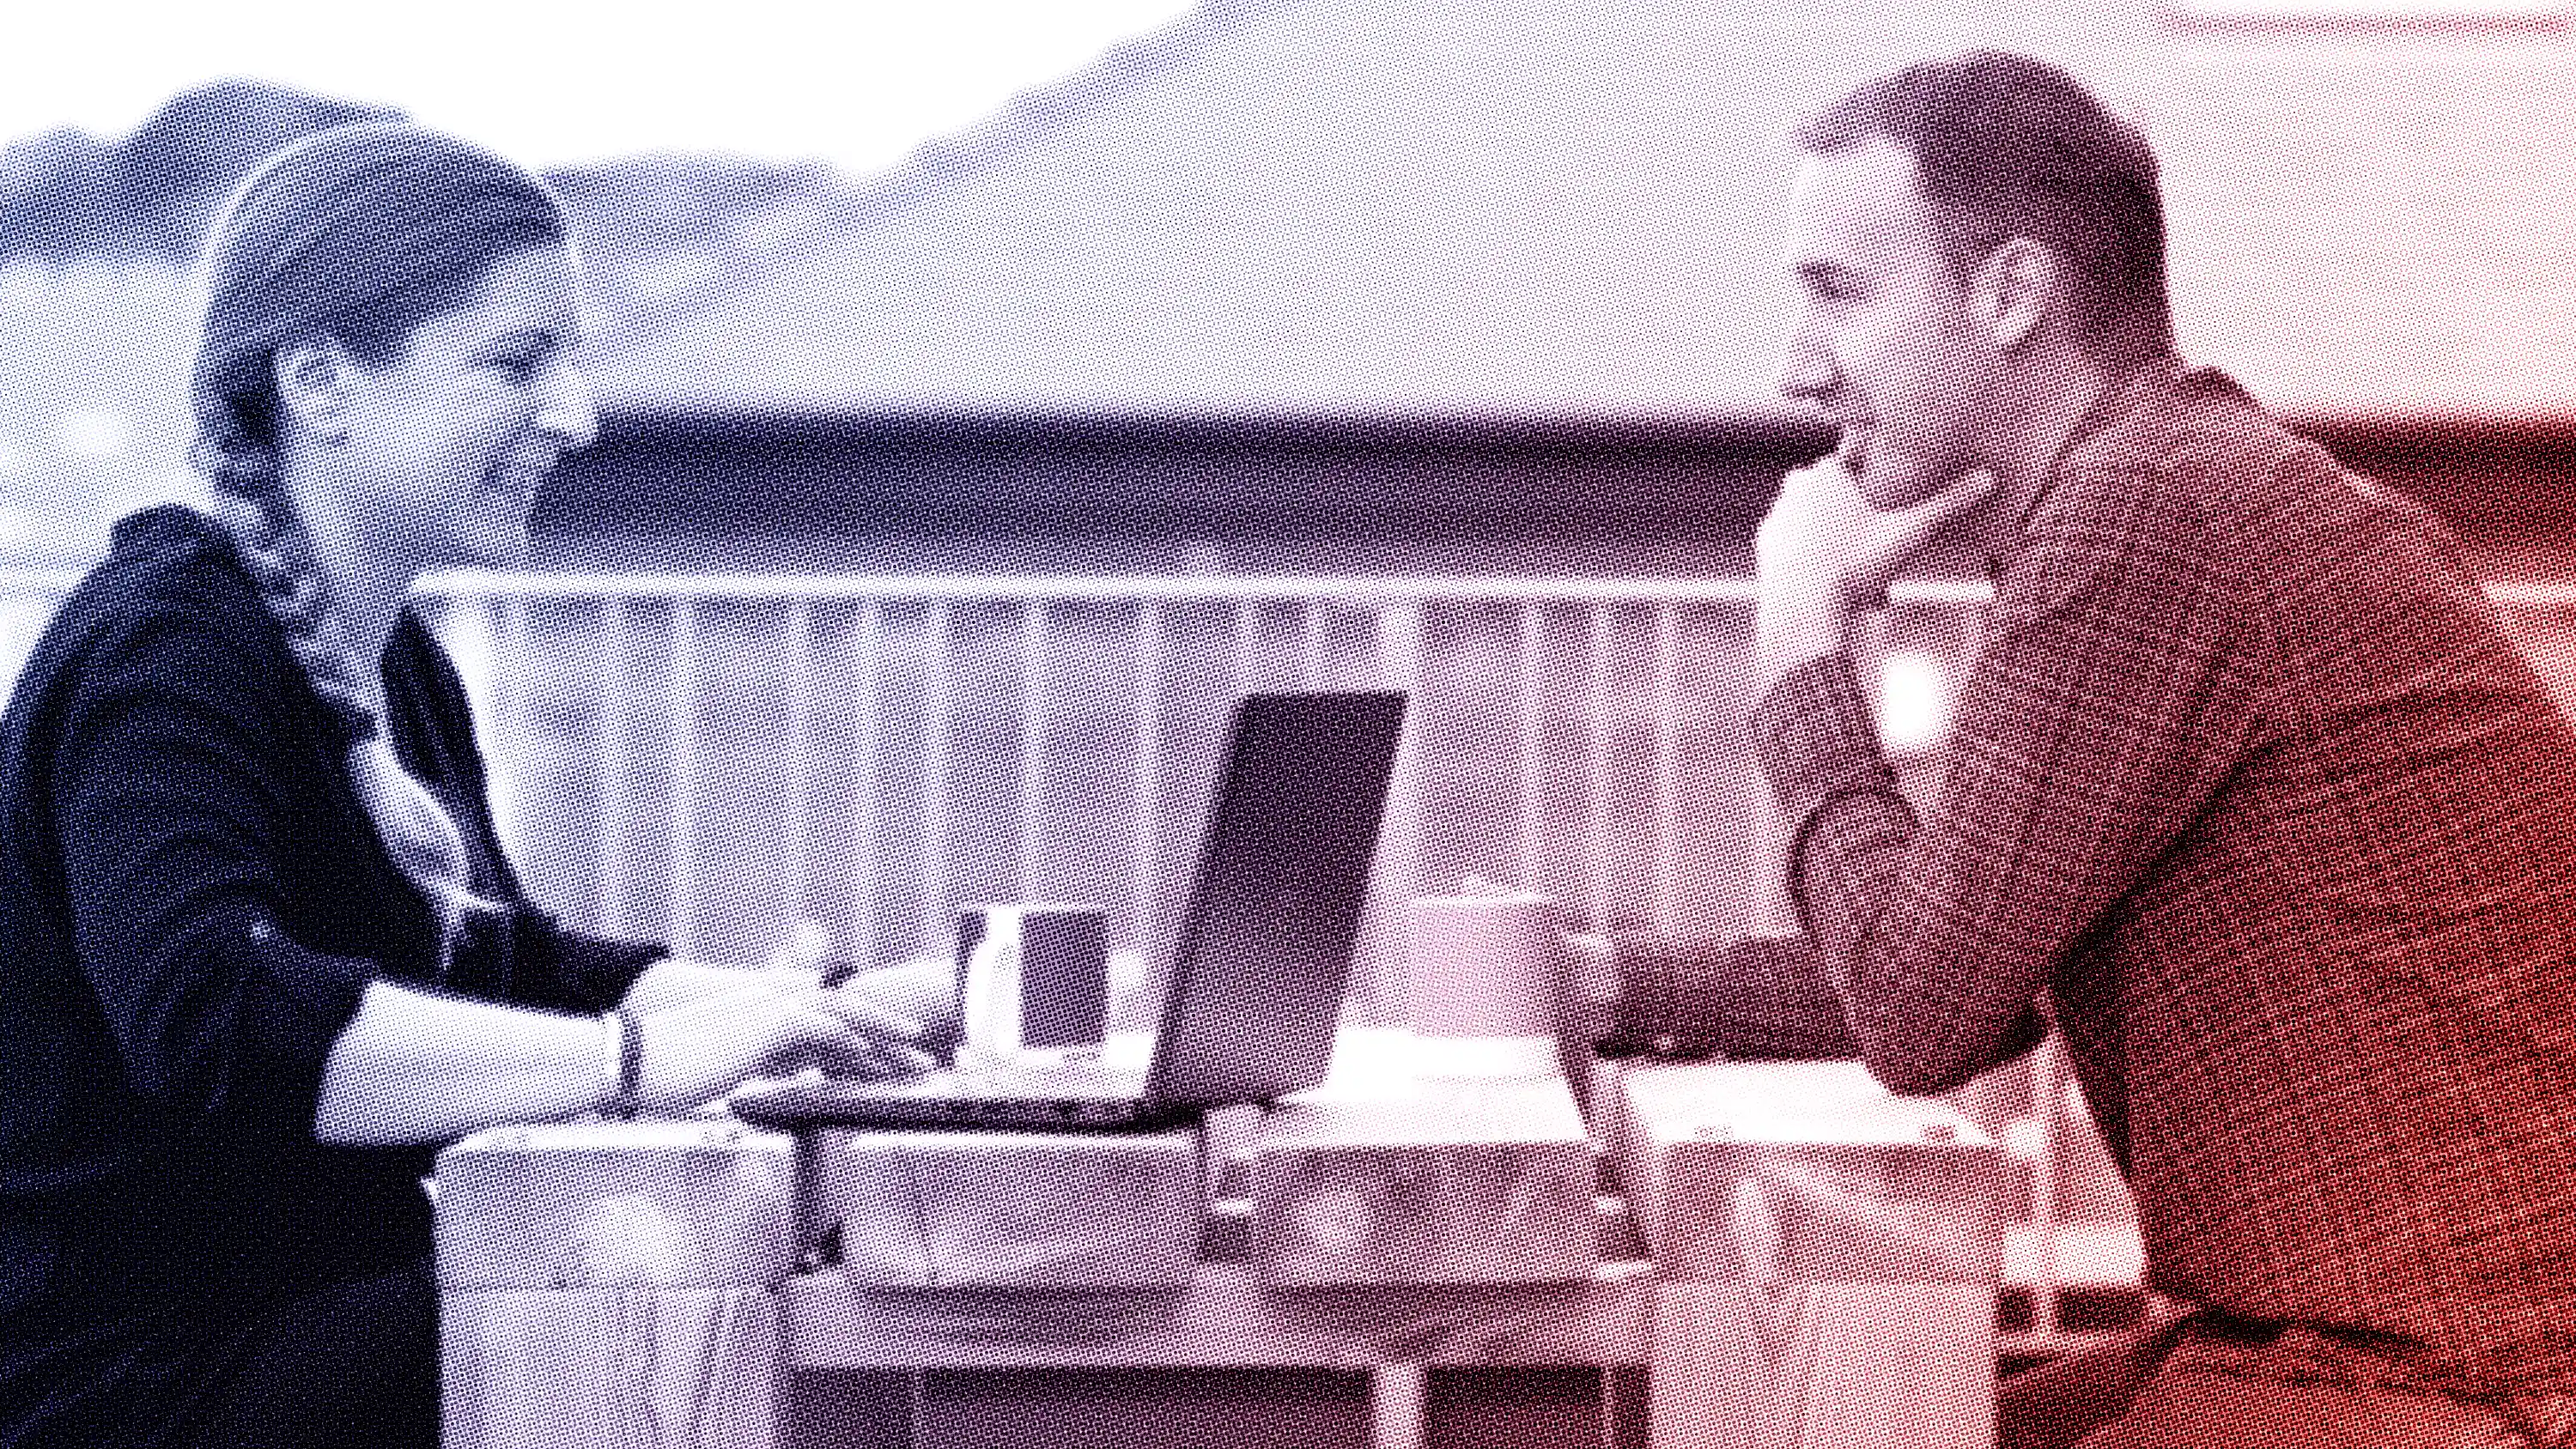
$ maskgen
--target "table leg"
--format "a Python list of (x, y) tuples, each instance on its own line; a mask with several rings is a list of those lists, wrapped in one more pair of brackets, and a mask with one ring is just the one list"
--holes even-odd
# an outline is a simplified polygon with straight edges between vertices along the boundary
[(1738, 1284), (1683, 1282), (1660, 1285), (1652, 1333), (1649, 1443), (1656, 1449), (1781, 1449), (1799, 1445), (1907, 1444), (1927, 1449), (1992, 1449), (1994, 1438), (1994, 1288), (1977, 1284), (1801, 1284), (1767, 1289)]
[(1651, 1371), (1647, 1366), (1634, 1364), (1610, 1364), (1602, 1366), (1601, 1449), (1649, 1449), (1648, 1427), (1652, 1388)]
[(756, 1287), (699, 1289), (450, 1290), (442, 1297), (443, 1442), (448, 1449), (674, 1449), (717, 1443), (732, 1449), (776, 1449), (781, 1441), (780, 1309), (775, 1291)]
[(1425, 1420), (1427, 1404), (1427, 1369), (1419, 1364), (1382, 1365), (1372, 1370), (1371, 1396), (1372, 1422), (1371, 1449), (1425, 1449)]
[(778, 1449), (782, 1437), (784, 1324), (779, 1284), (794, 1264), (794, 1143), (786, 1136), (708, 1120), (530, 1125), (487, 1129), (445, 1149), (438, 1158), (436, 1235), (441, 1302), (442, 1437), (447, 1449)]

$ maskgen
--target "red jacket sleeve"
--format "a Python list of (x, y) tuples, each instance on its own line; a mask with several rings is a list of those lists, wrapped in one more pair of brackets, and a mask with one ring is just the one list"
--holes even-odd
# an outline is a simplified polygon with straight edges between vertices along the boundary
[(1929, 817), (1920, 821), (1892, 787), (1849, 656), (1832, 654), (1789, 673), (1756, 713), (1756, 754), (1795, 827), (1789, 865), (1794, 896), (1871, 1069), (1895, 1091), (1948, 1091), (2030, 1043), (2029, 1015), (2055, 969), (2205, 807), (2255, 732), (2253, 667), (2262, 622), (2205, 521), (2153, 468), (2064, 478), (2000, 580), (1983, 642), (1960, 696), (1949, 771)]

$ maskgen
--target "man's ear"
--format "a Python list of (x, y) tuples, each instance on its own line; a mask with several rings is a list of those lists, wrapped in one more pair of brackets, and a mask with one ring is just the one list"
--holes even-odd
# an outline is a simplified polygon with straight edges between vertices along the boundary
[(2036, 335), (2051, 311), (2062, 307), (2065, 296), (2063, 264), (2053, 251), (2039, 242), (2019, 236), (2007, 239), (1990, 253), (1979, 270), (1977, 286), (1980, 313), (1998, 346), (2007, 351), (2018, 350)]
[(291, 422), (297, 429), (325, 442), (341, 442), (348, 436), (347, 417), (356, 363), (339, 341), (325, 334), (294, 339), (277, 349), (272, 359), (273, 382), (278, 400), (281, 423)]

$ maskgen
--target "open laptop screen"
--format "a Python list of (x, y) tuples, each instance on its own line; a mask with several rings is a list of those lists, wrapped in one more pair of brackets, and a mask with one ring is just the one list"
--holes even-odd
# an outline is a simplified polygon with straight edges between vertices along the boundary
[(1225, 777), (1216, 795), (1174, 961), (1147, 1096), (1191, 1107), (1268, 1100), (1320, 1083), (1329, 1070), (1334, 1034), (1368, 891), (1373, 856), (1405, 706), (1401, 693), (1254, 695), (1239, 703)]

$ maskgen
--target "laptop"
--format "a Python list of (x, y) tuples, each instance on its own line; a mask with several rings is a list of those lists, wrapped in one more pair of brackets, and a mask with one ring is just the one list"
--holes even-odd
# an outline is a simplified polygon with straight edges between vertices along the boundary
[(1087, 1062), (937, 1072), (906, 1080), (874, 1081), (807, 1076), (746, 1084), (729, 1101), (737, 1116), (770, 1126), (935, 1127), (1079, 1130), (1157, 1127), (1190, 1121), (1210, 1107), (1272, 1100), (1321, 1083), (1328, 1070), (1407, 698), (1390, 693), (1257, 694), (1239, 701), (1149, 1061), (1141, 1070)]

